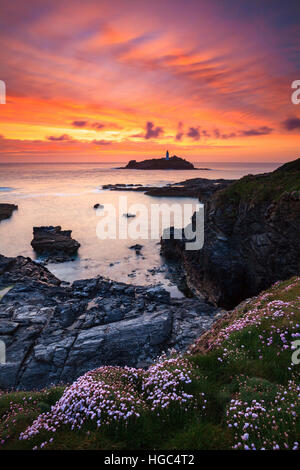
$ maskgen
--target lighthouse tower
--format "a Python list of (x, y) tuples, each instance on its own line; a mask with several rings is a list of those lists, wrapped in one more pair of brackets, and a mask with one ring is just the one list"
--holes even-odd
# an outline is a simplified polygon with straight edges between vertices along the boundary
[(166, 160), (169, 160), (169, 152), (167, 149), (166, 154)]

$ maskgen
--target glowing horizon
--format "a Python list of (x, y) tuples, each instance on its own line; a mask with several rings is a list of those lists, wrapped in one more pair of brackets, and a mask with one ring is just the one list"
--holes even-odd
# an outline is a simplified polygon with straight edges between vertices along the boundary
[(268, 5), (256, 0), (249, 3), (231, 0), (224, 5), (217, 1), (191, 0), (187, 3), (182, 0), (153, 1), (88, 0), (83, 4), (76, 0), (62, 2), (29, 0), (25, 3), (18, 0), (1, 7), (1, 80), (5, 81), (7, 89), (6, 105), (0, 105), (0, 162), (123, 162), (133, 159), (139, 160), (164, 156), (167, 148), (170, 152), (194, 162), (283, 162), (297, 158), (300, 139), (300, 107), (291, 103), (291, 83), (299, 78), (300, 58), (299, 3), (291, 1), (288, 9), (276, 0)]

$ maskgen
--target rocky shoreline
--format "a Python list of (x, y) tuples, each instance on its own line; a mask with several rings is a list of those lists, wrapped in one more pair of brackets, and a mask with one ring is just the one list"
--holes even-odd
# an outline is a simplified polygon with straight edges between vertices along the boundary
[(146, 195), (158, 197), (191, 197), (196, 198), (203, 202), (209, 199), (215, 192), (224, 189), (236, 180), (224, 179), (193, 178), (180, 182), (160, 187), (152, 187), (139, 185), (125, 184), (111, 184), (103, 185), (101, 189), (115, 191), (131, 191), (144, 192)]
[(0, 364), (0, 389), (30, 389), (41, 388), (62, 382), (69, 383), (85, 372), (101, 365), (112, 365), (146, 367), (163, 351), (173, 348), (183, 351), (221, 316), (223, 312), (200, 300), (194, 299), (170, 299), (169, 293), (158, 287), (139, 287), (111, 281), (101, 277), (85, 280), (76, 281), (70, 286), (64, 285), (44, 267), (25, 257), (9, 258), (0, 256), (0, 287), (11, 287), (0, 300), (0, 339), (6, 344), (6, 364)]

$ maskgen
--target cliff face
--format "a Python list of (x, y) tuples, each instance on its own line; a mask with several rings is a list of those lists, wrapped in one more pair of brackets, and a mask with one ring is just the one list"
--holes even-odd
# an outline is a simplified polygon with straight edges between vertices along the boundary
[(300, 221), (300, 158), (271, 173), (255, 176), (249, 175), (237, 181), (223, 190), (215, 193), (205, 205), (205, 232), (203, 249), (196, 251), (186, 251), (184, 241), (172, 240), (162, 240), (162, 252), (166, 257), (180, 260), (186, 273), (188, 284), (197, 293), (203, 295), (212, 303), (230, 309), (245, 298), (255, 295), (278, 280), (285, 279), (300, 273), (300, 247), (299, 243)]

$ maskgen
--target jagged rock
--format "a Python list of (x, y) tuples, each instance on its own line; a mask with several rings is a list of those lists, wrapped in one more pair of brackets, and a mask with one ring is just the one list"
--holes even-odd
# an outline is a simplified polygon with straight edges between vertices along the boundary
[(55, 262), (61, 262), (68, 261), (72, 256), (76, 255), (81, 243), (71, 238), (72, 230), (61, 230), (60, 226), (52, 227), (54, 226), (48, 226), (46, 227), (33, 227), (33, 234), (34, 237), (31, 243), (32, 247), (38, 254), (47, 255), (48, 261)]
[(10, 217), (12, 217), (11, 216), (13, 212), (14, 211), (18, 209), (18, 206), (13, 204), (1, 203), (0, 204), (0, 222)]
[[(0, 299), (0, 338), (6, 345), (6, 364), (0, 364), (0, 389), (30, 389), (41, 388), (62, 382), (69, 383), (85, 372), (101, 365), (142, 366), (149, 364), (163, 351), (171, 347), (184, 350), (205, 330), (211, 325), (218, 310), (201, 301), (188, 299), (172, 300), (167, 292), (159, 286), (151, 287), (134, 286), (111, 281), (101, 277), (85, 280), (76, 281), (70, 286), (59, 285), (59, 281), (51, 275), (48, 282), (40, 282), (40, 271), (48, 271), (27, 259), (28, 264), (36, 269), (36, 280), (32, 270), (30, 276), (19, 278), (13, 287)], [(21, 260), (6, 262), (7, 274), (3, 262), (0, 282), (11, 274), (10, 268)]]
[[(0, 288), (4, 288), (13, 284), (30, 280), (31, 279), (36, 280), (47, 283), (47, 284), (60, 285), (61, 281), (54, 276), (48, 269), (44, 267), (40, 264), (36, 263), (29, 258), (27, 258), (20, 256), (13, 258), (0, 255)], [(22, 287), (26, 290), (26, 284)]]

